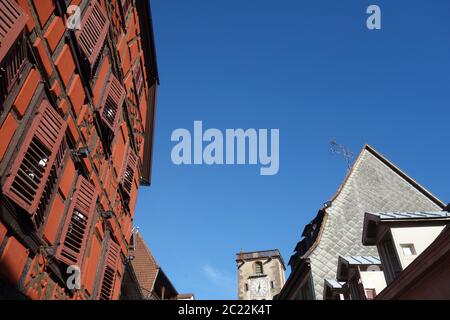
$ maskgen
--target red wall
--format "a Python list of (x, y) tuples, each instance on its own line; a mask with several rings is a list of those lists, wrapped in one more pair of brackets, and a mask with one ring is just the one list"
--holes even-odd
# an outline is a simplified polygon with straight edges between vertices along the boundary
[[(140, 31), (139, 15), (132, 2), (128, 12), (124, 13), (125, 0), (99, 1), (95, 10), (99, 10), (105, 18), (105, 37), (95, 33), (93, 40), (98, 54), (91, 54), (83, 48), (82, 39), (76, 35), (89, 27), (82, 23), (81, 31), (73, 34), (66, 28), (67, 14), (62, 14), (57, 5), (65, 0), (0, 0), (0, 5), (8, 7), (14, 6), (24, 13), (8, 32), (9, 36), (24, 33), (27, 56), (15, 79), (0, 97), (0, 170), (2, 194), (0, 201), (0, 281), (11, 284), (28, 297), (34, 299), (115, 299), (119, 298), (124, 260), (127, 256), (141, 167), (144, 156), (144, 139), (152, 139), (145, 127), (146, 117), (150, 113), (147, 97), (154, 94), (155, 87), (150, 80), (155, 75), (147, 75)], [(81, 268), (81, 290), (69, 290), (66, 286), (66, 267), (72, 263)], [(82, 22), (89, 18), (88, 7), (96, 5), (97, 1), (73, 0), (71, 4), (80, 5)], [(71, 150), (78, 150), (84, 147), (89, 147), (89, 156), (77, 159)], [(112, 218), (102, 218), (100, 212), (113, 211)], [(46, 140), (43, 146), (31, 146), (37, 140)], [(49, 154), (36, 156), (37, 151), (47, 150)], [(6, 54), (0, 62), (4, 65), (9, 64)], [(109, 284), (107, 279), (111, 271), (114, 279)], [(23, 178), (29, 190), (22, 185)], [(90, 31), (84, 34), (93, 37)]]

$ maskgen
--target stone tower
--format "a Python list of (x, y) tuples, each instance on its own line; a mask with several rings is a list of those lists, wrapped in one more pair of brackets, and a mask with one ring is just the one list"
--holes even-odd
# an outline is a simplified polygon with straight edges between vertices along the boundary
[(238, 271), (238, 300), (272, 300), (274, 296), (280, 292), (285, 282), (285, 265), (280, 253), (278, 249), (272, 250), (252, 252), (241, 252), (236, 255), (236, 259)]

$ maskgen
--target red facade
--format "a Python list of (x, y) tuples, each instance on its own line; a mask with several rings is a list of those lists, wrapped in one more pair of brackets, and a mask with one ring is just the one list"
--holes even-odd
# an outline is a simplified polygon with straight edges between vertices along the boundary
[[(134, 212), (139, 185), (150, 185), (154, 117), (158, 79), (149, 1), (130, 0), (0, 0), (0, 264), (0, 298), (61, 299), (118, 299), (133, 226)], [(70, 266), (79, 267), (81, 288), (70, 286)], [(70, 21), (77, 15), (74, 5), (79, 9), (80, 29), (73, 28)]]

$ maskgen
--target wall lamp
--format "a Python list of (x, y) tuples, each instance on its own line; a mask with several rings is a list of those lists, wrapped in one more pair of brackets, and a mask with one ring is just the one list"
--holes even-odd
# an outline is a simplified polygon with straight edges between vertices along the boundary
[(100, 214), (103, 219), (110, 219), (112, 218), (114, 214), (113, 211), (104, 211), (106, 212), (101, 212)]
[(74, 150), (76, 149), (71, 150), (72, 154), (74, 157), (76, 161), (76, 162), (80, 162), (80, 160), (88, 157), (90, 153), (89, 148), (87, 147), (83, 147), (77, 150)]

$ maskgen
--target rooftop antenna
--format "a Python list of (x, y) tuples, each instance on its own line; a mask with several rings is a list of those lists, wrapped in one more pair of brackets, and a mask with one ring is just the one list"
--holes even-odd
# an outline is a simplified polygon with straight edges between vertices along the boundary
[(347, 170), (351, 170), (351, 164), (354, 157), (353, 151), (352, 153), (351, 150), (345, 146), (338, 143), (337, 143), (335, 139), (333, 139), (330, 143), (330, 150), (332, 154), (334, 154), (341, 155), (345, 160), (347, 164)]

